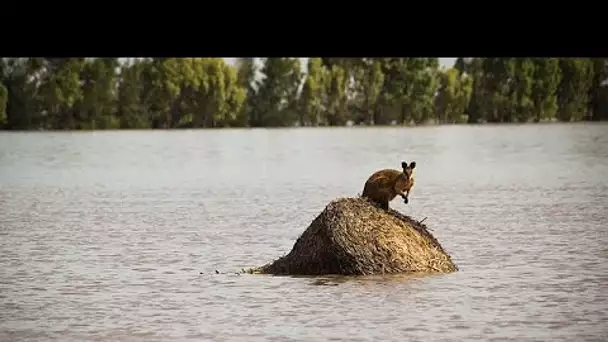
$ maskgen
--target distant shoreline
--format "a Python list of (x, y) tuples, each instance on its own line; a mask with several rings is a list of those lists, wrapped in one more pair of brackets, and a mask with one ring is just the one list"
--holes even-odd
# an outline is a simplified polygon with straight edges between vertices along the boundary
[(608, 125), (608, 120), (596, 121), (573, 121), (569, 122), (559, 121), (521, 122), (489, 123), (458, 123), (448, 124), (440, 123), (412, 125), (361, 125), (321, 126), (291, 126), (275, 127), (271, 126), (265, 127), (216, 127), (212, 128), (208, 127), (194, 128), (118, 128), (96, 129), (0, 129), (0, 133), (7, 132), (62, 132), (66, 133), (87, 132), (123, 132), (134, 131), (141, 132), (152, 131), (156, 132), (163, 131), (223, 131), (266, 130), (302, 130), (325, 129), (406, 129), (446, 127), (497, 127), (520, 126), (547, 126), (584, 125)]

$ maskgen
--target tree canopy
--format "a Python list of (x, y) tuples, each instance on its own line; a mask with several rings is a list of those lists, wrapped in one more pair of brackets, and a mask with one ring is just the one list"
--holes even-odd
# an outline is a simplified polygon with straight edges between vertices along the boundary
[(391, 124), (516, 122), (608, 120), (608, 58), (458, 58), (452, 68), (440, 68), (438, 58), (308, 58), (306, 74), (298, 58), (241, 58), (232, 66), (220, 58), (140, 58), (121, 63), (115, 58), (1, 58), (0, 63), (0, 127), (7, 129), (117, 129), (311, 126), (338, 126), (347, 124), (386, 125)]

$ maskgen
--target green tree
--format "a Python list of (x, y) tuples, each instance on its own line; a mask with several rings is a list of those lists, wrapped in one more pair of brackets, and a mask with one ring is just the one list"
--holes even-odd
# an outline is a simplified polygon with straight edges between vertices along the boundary
[(384, 83), (385, 77), (382, 69), (384, 60), (378, 59), (362, 59), (361, 64), (353, 69), (356, 95), (359, 99), (360, 105), (358, 109), (362, 116), (355, 121), (363, 121), (370, 125), (384, 123), (380, 117), (382, 109), (381, 94)]
[(426, 62), (425, 68), (420, 70), (415, 70), (415, 82), (413, 86), (410, 101), (411, 116), (416, 124), (428, 122), (434, 118), (435, 95), (437, 92), (439, 83), (438, 82), (437, 71), (438, 64), (433, 63), (435, 59), (428, 58)]
[(438, 94), (436, 98), (436, 111), (439, 122), (444, 123), (458, 123), (462, 122), (472, 93), (472, 77), (465, 74), (461, 74), (459, 70), (454, 67), (446, 70), (442, 70), (439, 74), (439, 87)]
[(119, 119), (121, 128), (132, 129), (150, 128), (150, 124), (148, 119), (148, 115), (142, 103), (143, 84), (142, 83), (142, 74), (144, 62), (137, 60), (132, 63), (126, 63), (120, 67), (120, 78), (118, 86), (117, 116)]
[(470, 74), (470, 71), (468, 70), (469, 64), (467, 61), (467, 58), (462, 57), (458, 57), (460, 58), (457, 58), (453, 67), (453, 68), (459, 72), (459, 74), (468, 73)]
[(512, 115), (514, 111), (513, 88), (510, 84), (515, 77), (516, 64), (514, 58), (485, 58), (482, 63), (483, 77), (483, 81), (482, 85), (484, 94), (483, 99), (477, 99), (488, 122), (508, 122), (513, 121)]
[(246, 98), (246, 90), (239, 83), (239, 79), (237, 71), (222, 60), (221, 64), (223, 76), (224, 100), (225, 103), (221, 110), (222, 119), (220, 120), (221, 126), (227, 127), (234, 126), (239, 126), (242, 122), (242, 117), (239, 115), (242, 111)]
[(80, 79), (82, 86), (82, 95), (76, 105), (75, 126), (79, 128), (93, 129), (100, 128), (120, 128), (120, 122), (116, 115), (117, 113), (117, 96), (116, 89), (117, 76), (116, 71), (119, 66), (117, 58), (95, 58), (85, 61), (81, 72)]
[(165, 68), (168, 72), (166, 80), (166, 88), (171, 100), (171, 119), (176, 127), (226, 127), (235, 125), (245, 97), (244, 89), (239, 86), (237, 71), (228, 65), (220, 58), (184, 58), (182, 59), (172, 59), (165, 61)]
[(384, 76), (384, 80), (380, 97), (380, 101), (383, 105), (384, 109), (382, 121), (386, 122), (396, 120), (402, 123), (406, 121), (409, 114), (407, 101), (410, 89), (413, 79), (410, 74), (408, 67), (408, 58), (384, 58), (381, 65)]
[(297, 106), (297, 97), (301, 79), (301, 71), (300, 60), (297, 58), (266, 58), (263, 67), (261, 71), (264, 77), (260, 84), (256, 101), (261, 115), (260, 121), (254, 123), (254, 126), (268, 126), (272, 127), (285, 126), (290, 126), (294, 124), (297, 116), (294, 111)]
[(0, 127), (3, 127), (6, 123), (7, 116), (6, 115), (6, 109), (8, 97), (8, 91), (4, 84), (0, 83)]
[[(429, 119), (433, 116), (435, 98), (435, 94), (438, 88), (437, 75), (437, 71), (439, 63), (437, 58), (390, 58), (384, 65), (384, 72), (386, 75), (386, 82), (384, 86), (383, 96), (386, 104), (399, 106), (401, 110), (399, 121), (404, 125), (412, 121), (420, 123)], [(388, 117), (385, 121), (392, 119)]]
[(550, 120), (554, 118), (558, 107), (557, 102), (557, 90), (561, 80), (561, 71), (559, 65), (559, 59), (555, 58), (533, 58), (534, 68), (534, 78), (532, 84), (531, 98), (533, 103), (533, 111), (532, 116), (536, 122), (544, 120)]
[(258, 70), (254, 58), (239, 58), (236, 65), (238, 78), (238, 85), (244, 90), (245, 100), (237, 116), (236, 125), (243, 126), (250, 125), (256, 105), (255, 101), (257, 92), (256, 84), (255, 81)]
[(511, 101), (514, 102), (511, 106), (510, 121), (526, 122), (533, 118), (534, 108), (534, 102), (532, 96), (533, 85), (535, 73), (535, 65), (532, 59), (526, 58), (519, 58), (515, 60), (515, 67), (514, 76), (510, 91), (511, 93)]
[(347, 100), (347, 88), (349, 79), (347, 71), (343, 67), (338, 64), (334, 64), (328, 71), (328, 76), (325, 78), (324, 87), (325, 92), (324, 97), (324, 103), (325, 113), (323, 121), (325, 125), (334, 126), (340, 126), (345, 124), (347, 120), (347, 115), (346, 111), (348, 103)]
[(472, 90), (467, 112), (468, 116), (467, 122), (471, 124), (480, 123), (486, 121), (486, 116), (484, 112), (483, 104), (485, 96), (484, 78), (483, 65), (483, 58), (472, 58), (465, 61), (465, 73), (472, 78)]
[(45, 117), (44, 128), (68, 129), (72, 129), (76, 128), (76, 104), (82, 100), (83, 92), (80, 83), (80, 75), (83, 70), (85, 63), (84, 58), (49, 58), (44, 61), (42, 78), (39, 92), (41, 96), (38, 100), (39, 109)]
[(327, 71), (323, 66), (321, 58), (309, 58), (308, 63), (308, 70), (300, 97), (300, 125), (305, 126), (317, 126), (321, 120), (321, 115), (323, 108), (322, 97), (325, 91), (324, 84)]
[(589, 94), (589, 109), (591, 113), (591, 121), (608, 120), (608, 58), (593, 58), (593, 73), (594, 75), (592, 85)]
[(165, 63), (170, 59), (162, 58), (147, 58), (141, 61), (142, 65), (141, 80), (142, 86), (141, 103), (149, 118), (150, 124), (152, 128), (172, 128), (171, 114), (172, 94), (168, 88), (167, 73), (165, 67)]
[(38, 91), (38, 86), (42, 72), (43, 59), (39, 58), (2, 58), (0, 61), (0, 73), (2, 83), (7, 88), (6, 121), (5, 128), (12, 129), (34, 129), (42, 127), (42, 120), (40, 111), (37, 107)]
[(461, 122), (466, 116), (469, 123), (486, 122), (529, 122), (557, 118), (562, 121), (601, 120), (608, 118), (608, 58), (466, 58), (458, 58), (453, 68), (439, 71), (437, 58), (309, 58), (307, 75), (301, 73), (300, 58), (263, 58), (261, 71), (255, 58), (239, 58), (234, 68), (221, 58), (135, 58), (119, 66), (117, 58), (0, 58), (0, 126), (4, 129), (73, 129), (227, 127), (243, 126), (266, 127), (325, 125), (338, 126), (349, 122), (383, 125), (397, 121), (403, 124), (437, 121), (444, 123)]
[(584, 119), (587, 115), (589, 96), (589, 91), (591, 88), (593, 80), (593, 64), (590, 59), (582, 58), (560, 58), (559, 65), (561, 70), (562, 78), (557, 90), (558, 110), (556, 114), (557, 118), (561, 121), (578, 121)]

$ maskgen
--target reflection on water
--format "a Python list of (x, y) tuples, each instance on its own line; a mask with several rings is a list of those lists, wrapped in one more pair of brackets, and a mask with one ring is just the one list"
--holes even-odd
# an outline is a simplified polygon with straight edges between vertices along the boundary
[[(455, 340), (572, 341), (603, 340), (608, 334), (608, 232), (608, 125), (575, 124), (571, 125), (522, 125), (453, 127), (249, 130), (205, 131), (10, 133), (0, 135), (0, 341), (198, 341), (206, 339), (240, 341), (335, 340), (352, 341)], [(401, 160), (417, 161), (417, 185), (407, 206), (396, 200), (391, 206), (426, 222), (461, 270), (449, 275), (344, 277), (280, 277), (234, 273), (241, 269), (263, 264), (288, 252), (299, 235), (332, 198), (358, 195), (368, 174), (381, 167), (399, 167)]]

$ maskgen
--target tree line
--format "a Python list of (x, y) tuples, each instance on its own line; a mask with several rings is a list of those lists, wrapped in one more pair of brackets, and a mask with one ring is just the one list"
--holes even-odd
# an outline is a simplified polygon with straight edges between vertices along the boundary
[(372, 125), (410, 125), (430, 123), (485, 123), (603, 120), (608, 119), (608, 58), (458, 58), (452, 68), (439, 68), (439, 58), (308, 58), (307, 73), (303, 73), (299, 58), (241, 58), (232, 66), (220, 58), (151, 58), (131, 59), (124, 63), (115, 58), (1, 58), (0, 63), (0, 126), (4, 129), (130, 129), (165, 128), (256, 127)]

